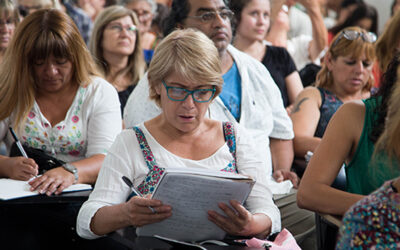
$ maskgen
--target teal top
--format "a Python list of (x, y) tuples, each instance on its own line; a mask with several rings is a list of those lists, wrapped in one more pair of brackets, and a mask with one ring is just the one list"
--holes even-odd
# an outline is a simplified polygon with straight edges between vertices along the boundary
[(386, 181), (400, 175), (399, 168), (395, 166), (391, 167), (387, 162), (387, 158), (385, 154), (378, 154), (376, 160), (370, 161), (374, 151), (374, 143), (371, 141), (369, 136), (372, 130), (374, 124), (378, 118), (378, 113), (374, 111), (381, 102), (381, 98), (372, 97), (363, 101), (366, 107), (364, 125), (362, 133), (355, 153), (350, 163), (346, 166), (347, 192), (354, 193), (363, 195), (367, 195), (381, 186)]

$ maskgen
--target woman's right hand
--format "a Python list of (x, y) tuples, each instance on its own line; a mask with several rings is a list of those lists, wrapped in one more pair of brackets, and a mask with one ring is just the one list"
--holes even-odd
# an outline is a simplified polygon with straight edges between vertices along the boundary
[(12, 179), (26, 181), (37, 175), (38, 175), (38, 166), (33, 159), (29, 158), (21, 157), (8, 157), (4, 159), (4, 165), (5, 167), (3, 171), (5, 172), (5, 176)]
[[(172, 214), (172, 207), (168, 205), (163, 205), (161, 201), (152, 199), (151, 200), (150, 195), (144, 197), (140, 197), (136, 196), (132, 197), (127, 203), (126, 201), (125, 211), (128, 217), (130, 224), (136, 227), (144, 226), (145, 225), (154, 223), (159, 222), (171, 216)], [(153, 208), (156, 213), (153, 213), (149, 206)]]

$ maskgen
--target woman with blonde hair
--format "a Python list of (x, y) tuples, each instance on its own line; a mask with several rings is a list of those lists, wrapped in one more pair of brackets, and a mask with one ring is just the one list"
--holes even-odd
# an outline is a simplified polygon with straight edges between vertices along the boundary
[(127, 100), (137, 83), (144, 73), (146, 65), (144, 61), (141, 46), (141, 38), (138, 29), (138, 20), (134, 12), (121, 6), (110, 6), (103, 10), (98, 16), (95, 21), (94, 26), (89, 44), (89, 48), (94, 58), (98, 68), (105, 78), (108, 81), (115, 87), (118, 92), (121, 105), (121, 113), (122, 113)]
[[(171, 216), (175, 210), (170, 206), (148, 196), (142, 197), (136, 196), (129, 198), (131, 189), (121, 181), (121, 176), (127, 176), (143, 195), (152, 193), (159, 177), (171, 166), (194, 171), (198, 169), (236, 172), (258, 178), (244, 206), (232, 200), (229, 207), (224, 203), (219, 203), (220, 212), (210, 210), (204, 212), (204, 220), (208, 219), (229, 234), (236, 235), (265, 237), (270, 233), (276, 232), (280, 227), (279, 211), (273, 202), (271, 193), (265, 185), (267, 176), (263, 160), (245, 130), (238, 125), (209, 119), (206, 115), (210, 103), (221, 91), (223, 82), (219, 54), (213, 42), (202, 32), (191, 29), (175, 30), (163, 40), (156, 49), (153, 59), (149, 67), (148, 74), (150, 96), (162, 109), (161, 114), (131, 129), (125, 130), (118, 137), (107, 155), (94, 190), (79, 212), (77, 224), (78, 235), (85, 238), (94, 239), (118, 229), (130, 226), (136, 227), (159, 222)], [(150, 210), (149, 205), (155, 210), (155, 214)], [(232, 151), (235, 146), (236, 155)]]
[(18, 9), (14, 6), (14, 4), (12, 0), (5, 0), (0, 2), (0, 62), (1, 62), (4, 56), (6, 50), (12, 38), (15, 28), (19, 22), (19, 13)]
[(361, 100), (369, 97), (371, 89), (373, 85), (372, 69), (372, 65), (375, 59), (374, 43), (376, 39), (375, 35), (364, 30), (358, 27), (349, 27), (338, 33), (331, 44), (325, 58), (325, 63), (317, 76), (315, 87), (307, 87), (301, 92), (296, 100), (291, 115), (295, 134), (294, 145), (295, 155), (302, 158), (307, 154), (307, 150), (313, 152), (319, 144), (327, 126), (332, 116), (342, 104), (354, 100)]

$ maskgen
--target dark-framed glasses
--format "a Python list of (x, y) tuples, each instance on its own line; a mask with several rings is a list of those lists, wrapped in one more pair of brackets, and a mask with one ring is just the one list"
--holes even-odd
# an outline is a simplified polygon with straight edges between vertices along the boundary
[(231, 10), (227, 9), (223, 9), (225, 10), (218, 11), (214, 11), (206, 12), (198, 16), (189, 16), (186, 18), (193, 18), (201, 20), (203, 23), (207, 23), (215, 21), (217, 17), (217, 15), (221, 17), (224, 21), (230, 20), (233, 18), (234, 14)]
[(132, 35), (137, 33), (135, 32), (138, 30), (136, 26), (125, 26), (125, 27), (118, 24), (114, 24), (107, 27), (111, 30), (118, 33), (122, 33), (123, 29), (124, 30), (128, 31), (126, 32)]
[(343, 30), (338, 37), (333, 43), (331, 47), (332, 48), (336, 46), (337, 44), (343, 37), (348, 40), (352, 41), (357, 39), (360, 37), (362, 38), (364, 42), (373, 43), (377, 40), (377, 36), (374, 33), (370, 32), (361, 32), (353, 30)]
[(167, 85), (164, 80), (162, 80), (162, 84), (163, 84), (166, 90), (168, 98), (173, 101), (184, 101), (190, 95), (192, 95), (193, 101), (201, 103), (208, 102), (213, 98), (216, 91), (215, 87), (208, 89), (201, 89), (189, 90), (184, 88), (168, 86)]

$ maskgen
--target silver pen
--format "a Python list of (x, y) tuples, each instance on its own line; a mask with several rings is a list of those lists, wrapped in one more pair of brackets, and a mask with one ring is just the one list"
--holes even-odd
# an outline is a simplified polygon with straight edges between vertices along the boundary
[[(138, 190), (137, 191), (133, 184), (130, 180), (130, 179), (125, 176), (122, 176), (123, 181), (127, 184), (136, 195), (140, 197), (144, 197), (143, 196)], [(151, 213), (155, 214), (157, 213), (153, 207), (149, 206), (147, 207), (153, 212)]]
[(25, 158), (29, 158), (22, 145), (15, 133), (12, 127), (9, 127), (9, 129), (13, 137), (18, 148), (20, 152)]

